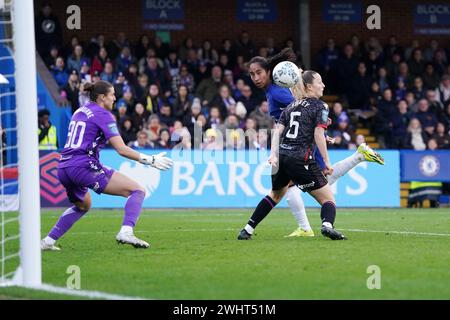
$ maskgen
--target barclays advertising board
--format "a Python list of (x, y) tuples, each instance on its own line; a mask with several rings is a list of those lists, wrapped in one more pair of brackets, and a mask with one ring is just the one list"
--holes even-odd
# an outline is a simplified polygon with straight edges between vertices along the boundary
[[(256, 206), (263, 196), (269, 192), (271, 186), (270, 169), (267, 164), (268, 153), (255, 151), (233, 151), (209, 153), (200, 151), (182, 152), (174, 150), (169, 154), (175, 161), (174, 167), (170, 171), (163, 172), (120, 157), (114, 150), (104, 150), (101, 155), (102, 163), (119, 171), (138, 181), (147, 191), (144, 203), (144, 208), (216, 208), (236, 208), (245, 207), (250, 208)], [(339, 207), (398, 207), (400, 203), (400, 176), (399, 155), (398, 151), (383, 151), (386, 164), (382, 166), (366, 162), (361, 163), (340, 179), (332, 187)], [(126, 199), (117, 197), (93, 194), (93, 207), (100, 208), (123, 208)], [(352, 151), (331, 151), (330, 156), (333, 164), (352, 154)], [(305, 206), (319, 206), (308, 194), (304, 194)], [(284, 199), (279, 207), (286, 207), (287, 203)]]

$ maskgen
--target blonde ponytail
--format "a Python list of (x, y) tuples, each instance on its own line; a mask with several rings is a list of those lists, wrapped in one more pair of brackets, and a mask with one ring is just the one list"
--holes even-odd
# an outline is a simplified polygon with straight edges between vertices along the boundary
[(292, 94), (296, 100), (300, 100), (304, 98), (306, 93), (304, 84), (303, 79), (303, 71), (300, 67), (299, 69), (300, 73), (300, 78), (296, 85), (291, 88), (291, 90)]

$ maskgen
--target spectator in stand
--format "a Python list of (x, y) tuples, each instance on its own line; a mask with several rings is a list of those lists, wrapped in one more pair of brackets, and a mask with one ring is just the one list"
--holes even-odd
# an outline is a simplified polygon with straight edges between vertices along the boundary
[(427, 63), (425, 67), (425, 71), (422, 77), (424, 82), (425, 88), (435, 90), (439, 85), (440, 78), (438, 74), (435, 72), (434, 67), (432, 63)]
[(376, 79), (377, 74), (378, 70), (382, 65), (382, 61), (378, 52), (379, 51), (374, 50), (370, 50), (368, 56), (368, 57), (365, 61), (365, 62), (367, 69), (367, 73), (371, 78), (372, 79)]
[(103, 72), (105, 64), (109, 59), (107, 51), (106, 51), (105, 47), (101, 47), (99, 50), (98, 54), (94, 56), (92, 63), (91, 70), (91, 76), (93, 76), (96, 71), (100, 74)]
[(161, 129), (166, 127), (161, 124), (159, 116), (156, 114), (151, 114), (147, 122), (145, 131), (146, 131), (150, 141), (153, 143), (159, 139), (159, 134)]
[(168, 104), (163, 104), (161, 108), (159, 118), (160, 116), (160, 122), (168, 127), (172, 127), (174, 123), (175, 119), (176, 118), (172, 116), (172, 109), (170, 105)]
[(420, 122), (417, 118), (412, 118), (409, 124), (407, 131), (408, 132), (405, 138), (403, 146), (407, 149), (412, 149), (420, 151), (421, 150), (425, 150), (428, 140), (426, 133), (422, 131), (422, 128)]
[(178, 88), (182, 85), (186, 88), (187, 88), (189, 93), (191, 93), (194, 91), (195, 83), (193, 75), (189, 73), (188, 68), (186, 65), (182, 65), (180, 69), (180, 70), (179, 74), (172, 78), (172, 91), (176, 97), (178, 90)]
[(64, 86), (68, 82), (69, 76), (69, 75), (65, 67), (64, 59), (61, 57), (56, 58), (56, 63), (54, 67), (51, 71), (52, 74), (56, 82), (60, 88)]
[(412, 56), (408, 61), (408, 66), (410, 74), (414, 77), (419, 77), (424, 73), (425, 67), (425, 62), (422, 55), (422, 50), (420, 49), (415, 49), (413, 52)]
[(62, 30), (61, 25), (58, 18), (52, 13), (52, 7), (49, 2), (46, 1), (42, 6), (40, 12), (36, 18), (35, 25), (35, 29), (36, 47), (41, 57), (45, 58), (48, 51), (48, 48), (52, 47), (61, 48), (63, 43), (62, 40)]
[(130, 43), (126, 37), (126, 34), (123, 32), (119, 32), (117, 35), (116, 39), (115, 39), (108, 44), (107, 48), (110, 56), (112, 60), (115, 60), (120, 53), (123, 47), (130, 47)]
[(86, 55), (91, 59), (98, 55), (100, 48), (105, 46), (105, 38), (103, 34), (97, 34), (96, 36), (92, 37), (86, 51)]
[(124, 92), (125, 89), (130, 90), (131, 90), (131, 88), (128, 84), (128, 81), (127, 81), (123, 72), (119, 72), (117, 75), (117, 77), (113, 85), (114, 86), (115, 94), (116, 98), (119, 98), (123, 96)]
[(386, 58), (393, 57), (394, 54), (398, 54), (400, 58), (402, 55), (403, 57), (403, 48), (398, 44), (397, 37), (393, 35), (392, 34), (389, 38), (388, 43), (385, 47), (384, 50), (384, 55)]
[(396, 81), (398, 79), (401, 60), (401, 55), (398, 53), (394, 53), (385, 64), (385, 67), (387, 71), (388, 76), (392, 81)]
[(407, 133), (408, 125), (411, 119), (411, 114), (408, 110), (408, 106), (405, 100), (400, 100), (397, 104), (397, 108), (396, 112), (392, 114), (389, 121), (389, 125), (391, 129), (391, 139), (388, 140), (386, 144), (388, 148), (396, 149), (403, 148), (404, 137), (405, 137)]
[(147, 66), (146, 66), (144, 71), (147, 76), (148, 76), (149, 82), (150, 83), (158, 85), (158, 86), (165, 94), (165, 96), (167, 96), (167, 92), (168, 90), (170, 94), (170, 88), (168, 75), (166, 74), (165, 70), (160, 68), (157, 61), (156, 57), (151, 57), (147, 58)]
[(237, 101), (243, 103), (246, 109), (247, 113), (248, 114), (249, 114), (254, 111), (257, 105), (258, 105), (258, 101), (254, 98), (251, 87), (248, 85), (244, 85), (241, 92), (241, 96)]
[(206, 130), (205, 134), (205, 138), (202, 144), (202, 149), (205, 150), (223, 150), (223, 135), (222, 133), (217, 131), (216, 129), (211, 128)]
[(162, 59), (163, 60), (167, 58), (169, 54), (170, 50), (170, 46), (166, 43), (164, 43), (160, 37), (156, 36), (154, 40), (154, 49), (156, 53), (156, 55)]
[(131, 118), (133, 128), (134, 128), (139, 131), (144, 130), (149, 115), (145, 109), (142, 103), (136, 103)]
[(407, 102), (408, 106), (410, 112), (415, 113), (418, 111), (418, 104), (416, 100), (415, 99), (414, 95), (411, 91), (407, 91), (405, 98), (406, 102)]
[(350, 41), (351, 44), (353, 48), (354, 55), (360, 60), (365, 56), (365, 49), (363, 44), (360, 40), (358, 36), (354, 35), (352, 35)]
[(441, 103), (437, 100), (436, 93), (434, 90), (427, 90), (426, 93), (426, 98), (429, 104), (429, 110), (436, 115), (437, 118), (439, 122), (443, 122), (444, 123), (446, 122), (445, 109), (442, 103)]
[(160, 94), (160, 90), (157, 84), (151, 84), (146, 94), (141, 100), (141, 102), (144, 106), (146, 110), (149, 114), (159, 113), (159, 111), (164, 102)]
[(193, 138), (194, 136), (194, 126), (197, 121), (198, 116), (201, 114), (201, 105), (199, 100), (198, 99), (194, 99), (190, 109), (186, 114), (183, 119), (183, 126), (185, 126), (189, 131), (191, 137)]
[(211, 42), (208, 40), (204, 40), (201, 48), (198, 49), (197, 55), (199, 59), (207, 63), (207, 64), (214, 65), (218, 62), (219, 56), (217, 52), (214, 48), (212, 48)]
[(69, 70), (75, 70), (80, 73), (82, 63), (85, 62), (89, 63), (89, 61), (83, 54), (83, 49), (81, 45), (77, 45), (74, 49), (72, 54), (67, 60), (67, 66)]
[(230, 106), (232, 105), (236, 105), (236, 102), (232, 96), (229, 87), (224, 84), (219, 87), (219, 91), (215, 98), (212, 101), (212, 105), (215, 105), (220, 107), (221, 115), (225, 118), (229, 111)]
[(389, 141), (391, 137), (391, 129), (389, 126), (389, 120), (397, 108), (396, 107), (395, 102), (392, 96), (392, 91), (389, 89), (385, 89), (383, 93), (383, 97), (381, 101), (380, 100), (376, 106), (377, 112), (375, 116), (375, 120), (373, 128), (373, 132), (377, 135), (380, 140), (380, 144), (389, 145)]
[(439, 86), (435, 89), (437, 100), (445, 106), (446, 105), (450, 102), (450, 74), (447, 74), (442, 76)]
[(116, 77), (116, 73), (114, 71), (114, 67), (112, 63), (113, 62), (107, 61), (105, 64), (104, 70), (103, 71), (100, 75), (100, 79), (104, 81), (111, 82), (109, 83), (114, 84), (115, 81), (117, 76)]
[(165, 64), (166, 69), (169, 71), (170, 77), (174, 78), (175, 77), (179, 74), (182, 64), (181, 60), (177, 57), (177, 52), (173, 50), (169, 52), (168, 58), (166, 58), (164, 62)]
[(256, 53), (256, 49), (255, 46), (250, 38), (249, 33), (246, 31), (242, 31), (239, 39), (237, 42), (236, 47), (237, 55), (241, 55), (243, 56), (245, 61), (249, 61)]
[(414, 80), (414, 85), (412, 89), (412, 91), (414, 94), (416, 100), (419, 100), (425, 98), (425, 89), (423, 85), (423, 82), (421, 77), (416, 77)]
[(205, 62), (201, 61), (199, 63), (198, 69), (195, 70), (193, 74), (194, 78), (194, 82), (196, 85), (200, 83), (201, 81), (210, 77), (210, 71), (208, 66)]
[(222, 45), (218, 52), (219, 55), (224, 54), (228, 56), (228, 60), (233, 62), (236, 61), (236, 53), (232, 45), (232, 43), (230, 39), (226, 39), (222, 40)]
[(338, 120), (340, 116), (349, 118), (348, 117), (347, 113), (344, 111), (343, 112), (343, 107), (341, 102), (337, 101), (333, 103), (332, 110), (329, 116), (330, 120), (331, 118), (331, 123), (328, 127), (328, 130), (332, 130), (331, 131), (339, 129), (338, 128)]
[(398, 76), (396, 80), (397, 81), (400, 79), (402, 79), (404, 83), (405, 83), (407, 88), (411, 88), (413, 84), (413, 78), (409, 71), (408, 66), (405, 62), (401, 62), (399, 66), (399, 72)]
[(55, 126), (49, 121), (50, 113), (47, 109), (43, 109), (38, 112), (38, 136), (39, 150), (58, 150), (57, 130)]
[(78, 74), (76, 70), (72, 70), (67, 83), (61, 90), (65, 91), (66, 97), (69, 102), (71, 106), (72, 115), (79, 107), (79, 86), (80, 84)]
[(367, 109), (369, 106), (370, 89), (371, 83), (371, 78), (366, 74), (367, 70), (365, 64), (361, 61), (358, 66), (358, 71), (356, 76), (348, 80), (351, 84), (348, 89), (347, 96), (348, 101), (350, 109)]
[(267, 101), (262, 101), (260, 105), (251, 113), (250, 112), (250, 117), (255, 119), (257, 122), (257, 127), (260, 129), (268, 129), (268, 130), (272, 129), (274, 124), (274, 120), (269, 116), (269, 106)]
[(327, 83), (328, 91), (335, 92), (336, 90), (336, 69), (335, 69), (337, 61), (339, 57), (339, 50), (335, 46), (335, 40), (332, 38), (328, 38), (326, 47), (321, 50), (318, 56), (318, 61), (317, 63), (319, 67), (319, 72), (321, 73), (325, 83)]
[(413, 116), (419, 120), (423, 129), (427, 134), (428, 139), (429, 138), (434, 134), (434, 130), (438, 122), (435, 114), (429, 110), (429, 104), (427, 100), (425, 99), (421, 99), (418, 103), (418, 112)]
[(137, 139), (136, 130), (133, 126), (130, 118), (125, 118), (120, 128), (120, 134), (124, 141), (124, 143), (128, 145), (131, 142), (136, 140)]
[(176, 98), (173, 104), (173, 116), (178, 120), (182, 120), (190, 108), (191, 104), (191, 101), (187, 87), (184, 85), (179, 85), (177, 93)]
[(427, 145), (427, 149), (433, 151), (438, 149), (438, 145), (436, 140), (433, 138), (432, 138), (428, 140)]
[(148, 133), (145, 131), (139, 131), (137, 134), (137, 139), (134, 141), (129, 142), (128, 146), (134, 149), (153, 149), (154, 145), (149, 140)]
[(182, 62), (187, 66), (188, 70), (191, 74), (195, 72), (196, 69), (198, 69), (200, 62), (200, 61), (197, 55), (197, 51), (193, 49), (189, 49), (191, 50), (188, 50), (187, 59)]
[(349, 95), (351, 88), (351, 81), (348, 80), (355, 77), (358, 70), (358, 60), (353, 53), (353, 49), (352, 45), (348, 43), (344, 48), (343, 53), (338, 59), (336, 64), (337, 84), (337, 93)]
[(439, 149), (450, 149), (450, 135), (448, 129), (446, 128), (444, 123), (440, 122), (439, 122), (436, 127), (435, 134), (433, 135), (433, 139), (435, 139), (437, 143)]
[(59, 50), (56, 46), (52, 46), (50, 49), (49, 53), (45, 56), (43, 58), (46, 65), (48, 69), (52, 69), (55, 65), (56, 64), (56, 60), (60, 54)]
[(127, 84), (134, 90), (138, 83), (138, 68), (136, 64), (134, 63), (133, 63), (129, 65), (127, 70), (124, 73), (126, 80)]
[(436, 51), (439, 49), (439, 44), (437, 40), (435, 39), (431, 39), (429, 45), (424, 51), (423, 56), (424, 54), (424, 59), (426, 62), (430, 62), (432, 61)]
[(407, 91), (404, 81), (400, 78), (397, 82), (397, 88), (395, 92), (396, 101), (398, 101), (406, 99), (406, 95)]
[(208, 121), (208, 127), (215, 129), (220, 130), (223, 132), (224, 132), (223, 121), (223, 119), (220, 112), (220, 108), (218, 106), (214, 106), (214, 104), (210, 109)]
[(202, 105), (207, 105), (211, 102), (218, 92), (219, 87), (223, 84), (222, 81), (222, 69), (218, 66), (214, 66), (212, 69), (212, 74), (210, 78), (205, 79), (200, 82), (196, 90), (196, 96), (200, 98), (202, 102)]
[(435, 53), (434, 57), (433, 62), (434, 67), (437, 73), (441, 76), (444, 74), (445, 74), (447, 66), (446, 54), (445, 54), (444, 50), (437, 50)]
[(135, 60), (131, 53), (130, 49), (127, 45), (121, 49), (121, 54), (117, 57), (116, 61), (117, 71), (120, 72), (125, 72), (130, 64), (135, 63)]
[(159, 137), (155, 144), (155, 148), (164, 149), (169, 149), (172, 147), (171, 142), (171, 138), (170, 134), (169, 129), (165, 128), (162, 128), (160, 131)]
[(413, 51), (420, 48), (420, 44), (419, 40), (415, 39), (413, 39), (410, 46), (405, 49), (405, 53), (404, 58), (407, 62), (412, 56)]
[(82, 65), (80, 70), (79, 77), (80, 82), (92, 82), (92, 78), (90, 72), (90, 67), (87, 61), (83, 61)]
[(382, 92), (386, 89), (390, 88), (391, 86), (390, 80), (388, 77), (386, 69), (384, 67), (380, 67), (378, 70), (378, 73), (377, 82)]
[(123, 122), (127, 119), (129, 119), (129, 117), (127, 114), (127, 106), (125, 102), (123, 101), (119, 101), (116, 106), (116, 108), (114, 111), (114, 113), (116, 117), (116, 122), (118, 123), (119, 127), (123, 125)]
[(142, 100), (147, 93), (149, 88), (149, 84), (148, 77), (146, 74), (143, 73), (139, 75), (137, 80), (137, 84), (134, 88), (135, 95), (138, 100)]
[(240, 78), (244, 79), (246, 76), (248, 72), (248, 68), (243, 55), (238, 55), (236, 58), (236, 62), (233, 68), (233, 77), (236, 79)]
[(134, 52), (137, 60), (139, 60), (144, 57), (146, 56), (147, 49), (148, 50), (151, 46), (150, 39), (147, 34), (142, 34), (138, 41), (138, 42), (134, 48)]
[(245, 134), (245, 149), (258, 149), (259, 144), (258, 144), (257, 123), (255, 119), (251, 118), (247, 118), (245, 122), (244, 130)]
[(189, 37), (185, 39), (181, 47), (179, 48), (178, 55), (181, 60), (184, 61), (187, 59), (188, 51), (195, 48), (192, 37)]

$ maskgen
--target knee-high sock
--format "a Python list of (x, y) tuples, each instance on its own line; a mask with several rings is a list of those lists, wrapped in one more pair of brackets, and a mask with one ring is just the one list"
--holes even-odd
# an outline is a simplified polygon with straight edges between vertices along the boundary
[(331, 185), (337, 181), (337, 180), (361, 162), (365, 160), (363, 155), (357, 152), (354, 153), (354, 154), (338, 162), (333, 165), (333, 174), (330, 176), (328, 176), (328, 184)]
[(336, 208), (334, 203), (330, 201), (328, 201), (323, 204), (321, 208), (321, 215), (322, 225), (326, 225), (330, 227), (333, 227), (335, 221), (336, 213)]
[(246, 226), (244, 228), (248, 233), (252, 234), (257, 225), (261, 222), (276, 205), (275, 201), (268, 195), (262, 199), (257, 206)]
[(79, 209), (75, 206), (74, 206), (67, 209), (60, 217), (57, 223), (52, 229), (48, 235), (52, 239), (56, 241), (66, 233), (73, 225), (77, 221), (88, 211), (83, 211)]
[(311, 230), (311, 228), (306, 212), (303, 200), (301, 194), (301, 190), (296, 186), (289, 187), (286, 193), (286, 199), (293, 215), (299, 226), (303, 229), (307, 231)]
[(133, 228), (135, 226), (140, 214), (142, 208), (142, 204), (144, 200), (145, 196), (145, 192), (138, 190), (134, 190), (136, 191), (131, 192), (130, 196), (129, 196), (125, 206), (125, 213), (122, 226), (128, 226)]

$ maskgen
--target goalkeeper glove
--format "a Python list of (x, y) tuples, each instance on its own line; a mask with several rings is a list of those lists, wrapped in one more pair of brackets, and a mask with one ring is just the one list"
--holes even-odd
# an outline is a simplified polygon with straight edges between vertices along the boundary
[(149, 155), (143, 154), (141, 153), (139, 157), (139, 162), (143, 164), (149, 165), (157, 169), (162, 170), (166, 170), (170, 169), (173, 165), (173, 160), (168, 157), (165, 156), (167, 152), (163, 152), (155, 155)]

